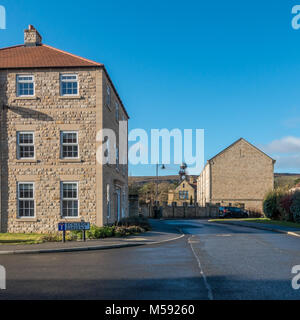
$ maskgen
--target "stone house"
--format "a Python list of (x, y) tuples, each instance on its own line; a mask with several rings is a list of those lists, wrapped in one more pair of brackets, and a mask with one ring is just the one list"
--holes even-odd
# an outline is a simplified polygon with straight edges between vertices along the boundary
[(209, 160), (197, 180), (197, 199), (199, 206), (204, 206), (212, 204), (226, 206), (238, 206), (249, 210), (261, 212), (263, 200), (266, 193), (274, 188), (274, 167), (275, 161), (270, 157), (244, 139), (242, 137), (224, 150)]
[(190, 205), (194, 205), (196, 201), (196, 184), (193, 183), (193, 181), (189, 181), (186, 177), (179, 185), (175, 190), (169, 190), (168, 195), (168, 205), (172, 205), (176, 203), (177, 206)]
[(294, 193), (300, 191), (300, 183), (297, 183), (294, 187), (290, 188), (289, 192), (290, 191), (292, 193)]
[[(86, 221), (99, 226), (110, 224), (128, 215), (128, 168), (127, 164), (128, 136), (127, 124), (129, 117), (117, 92), (103, 64), (97, 63), (51, 47), (42, 43), (42, 39), (39, 33), (33, 26), (29, 26), (24, 35), (24, 44), (12, 47), (0, 49), (0, 105), (1, 117), (0, 144), (1, 177), (0, 194), (0, 232), (53, 232), (57, 230), (57, 223), (64, 221), (73, 222)], [(109, 129), (117, 135), (115, 140), (108, 135), (100, 134), (102, 129)], [(120, 148), (126, 149), (126, 155), (120, 159)]]

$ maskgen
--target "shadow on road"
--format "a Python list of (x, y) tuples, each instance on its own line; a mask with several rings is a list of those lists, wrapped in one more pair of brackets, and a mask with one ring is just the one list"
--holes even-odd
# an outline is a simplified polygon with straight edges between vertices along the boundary
[[(9, 281), (8, 286), (6, 291), (0, 291), (0, 300), (48, 300), (52, 299), (67, 300), (89, 299), (110, 300), (147, 300), (151, 299), (178, 300), (208, 300), (208, 295), (207, 291), (203, 285), (201, 277), (181, 278), (171, 276), (168, 278), (154, 279), (150, 278), (140, 279), (91, 279), (87, 280), (69, 279), (35, 280)], [(258, 280), (244, 279), (232, 276), (233, 277), (208, 277), (207, 280), (212, 288), (213, 296), (214, 300), (286, 300), (290, 299), (295, 300), (300, 300), (300, 291), (292, 289), (290, 282), (285, 280), (270, 280), (272, 279)], [(15, 288), (12, 292), (9, 288)]]

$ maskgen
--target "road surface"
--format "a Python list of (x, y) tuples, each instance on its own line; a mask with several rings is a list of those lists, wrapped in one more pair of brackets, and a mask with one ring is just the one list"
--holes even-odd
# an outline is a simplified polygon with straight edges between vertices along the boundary
[(300, 264), (300, 239), (282, 234), (230, 225), (213, 224), (203, 220), (169, 220), (161, 223), (180, 227), (186, 236), (178, 240), (157, 245), (99, 251), (50, 254), (0, 256), (0, 264), (7, 269), (7, 290), (0, 290), (0, 299), (114, 299), (118, 300), (129, 299), (166, 299), (170, 300), (181, 299), (209, 300), (230, 299), (238, 300), (243, 299), (300, 299), (300, 290), (294, 290), (291, 285), (291, 281), (294, 276), (291, 272), (292, 267)]

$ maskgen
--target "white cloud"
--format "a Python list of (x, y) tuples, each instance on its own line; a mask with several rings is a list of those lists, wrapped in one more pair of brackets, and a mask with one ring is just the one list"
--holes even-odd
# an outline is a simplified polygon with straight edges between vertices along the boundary
[(262, 150), (276, 160), (276, 168), (279, 169), (300, 170), (300, 137), (288, 136), (277, 140), (275, 140), (266, 145), (259, 146)]
[(300, 138), (291, 136), (290, 136), (277, 140), (275, 140), (268, 144), (269, 145), (262, 146), (263, 151), (270, 154), (275, 153), (299, 153), (300, 155)]

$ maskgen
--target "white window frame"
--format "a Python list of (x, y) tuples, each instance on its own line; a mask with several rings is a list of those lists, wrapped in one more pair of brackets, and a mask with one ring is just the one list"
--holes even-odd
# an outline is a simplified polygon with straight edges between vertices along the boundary
[[(61, 159), (66, 160), (78, 159), (80, 158), (79, 141), (79, 132), (77, 131), (61, 131), (60, 136), (60, 142), (61, 148), (60, 146), (61, 152)], [(77, 146), (78, 153), (77, 157), (64, 157), (63, 154), (63, 146)], [(63, 143), (63, 134), (67, 134), (66, 133), (74, 134), (75, 132), (77, 139), (77, 143)]]
[[(21, 181), (17, 183), (17, 218), (20, 219), (32, 219), (36, 218), (36, 209), (35, 192), (35, 183), (31, 181)], [(34, 215), (32, 216), (20, 216), (20, 210), (19, 201), (33, 201), (34, 203)], [(20, 185), (22, 185), (23, 184), (32, 184), (33, 186), (33, 198), (20, 198)]]
[[(79, 96), (79, 83), (78, 74), (74, 74), (64, 73), (65, 74), (60, 74), (60, 95), (64, 97), (70, 97), (75, 96), (73, 97)], [(65, 94), (63, 93), (63, 89), (62, 84), (65, 82), (77, 82), (77, 94)], [(63, 79), (64, 76), (73, 76), (77, 78), (75, 79)]]
[[(32, 131), (17, 131), (17, 159), (24, 160), (34, 160), (36, 155), (35, 144), (35, 133)], [(33, 146), (34, 150), (34, 156), (32, 157), (21, 157), (20, 154), (20, 147), (22, 146)], [(33, 143), (31, 144), (26, 144), (20, 143), (20, 135), (22, 134), (32, 134), (33, 136)]]
[[(19, 97), (34, 97), (35, 95), (35, 79), (34, 75), (28, 74), (18, 74), (16, 77), (16, 96)], [(21, 83), (33, 83), (33, 93), (32, 95), (28, 94), (29, 95), (24, 95), (20, 94), (19, 89), (19, 84)], [(21, 77), (30, 77), (33, 79), (31, 80), (20, 80)]]
[[(61, 217), (64, 219), (79, 219), (80, 217), (80, 208), (79, 191), (79, 182), (77, 181), (61, 181), (60, 187), (61, 191), (60, 189), (61, 209)], [(63, 213), (63, 201), (77, 201), (78, 203), (78, 215), (76, 216), (64, 216)], [(77, 198), (64, 198), (63, 195), (63, 186), (66, 184), (76, 184), (77, 190)]]

